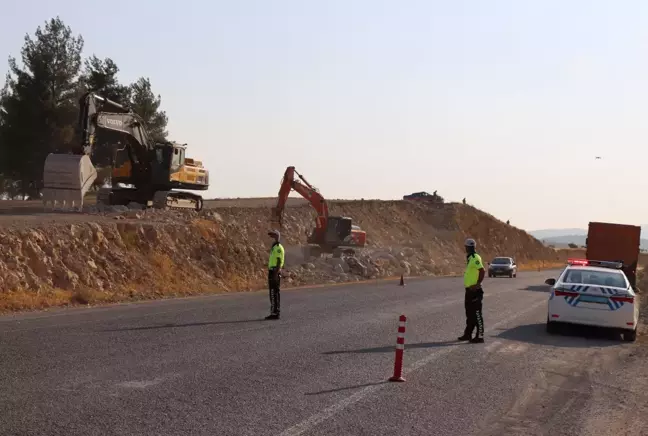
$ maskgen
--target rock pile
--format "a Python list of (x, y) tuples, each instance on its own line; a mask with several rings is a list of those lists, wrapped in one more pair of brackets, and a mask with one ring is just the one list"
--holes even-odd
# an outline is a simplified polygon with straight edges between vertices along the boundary
[[(107, 208), (86, 207), (88, 222), (19, 228), (0, 228), (0, 310), (77, 302), (111, 301), (257, 289), (265, 287), (265, 265), (270, 242), (267, 237), (269, 210), (265, 208), (221, 208), (216, 210), (182, 211), (144, 210), (137, 205)], [(285, 282), (288, 286), (365, 280), (404, 275), (444, 275), (460, 273), (464, 264), (463, 241), (468, 235), (477, 239), (483, 256), (507, 255), (516, 256), (520, 264), (536, 261), (557, 262), (558, 254), (524, 232), (468, 206), (448, 204), (442, 205), (418, 205), (405, 202), (371, 202), (331, 204), (334, 213), (350, 216), (368, 233), (368, 246), (351, 254), (343, 251), (314, 258), (304, 249), (306, 236), (313, 223), (313, 212), (307, 207), (290, 208), (287, 212), (282, 236), (287, 252)]]

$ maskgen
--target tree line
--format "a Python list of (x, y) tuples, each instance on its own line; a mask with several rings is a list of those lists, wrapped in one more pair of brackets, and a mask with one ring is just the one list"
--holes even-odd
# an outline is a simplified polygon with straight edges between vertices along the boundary
[[(84, 41), (82, 35), (77, 35), (57, 16), (37, 28), (33, 36), (26, 34), (20, 54), (20, 62), (13, 56), (9, 56), (9, 67), (4, 86), (0, 92), (0, 193), (3, 198), (38, 198), (42, 183), (42, 175), (45, 158), (51, 152), (67, 153), (79, 140), (78, 121), (79, 98), (86, 92), (91, 91), (131, 108), (143, 118), (152, 137), (156, 140), (164, 140), (167, 136), (166, 128), (168, 120), (165, 112), (161, 110), (161, 97), (153, 92), (149, 78), (141, 77), (131, 84), (121, 84), (118, 79), (119, 69), (113, 59), (93, 56), (83, 57)], [(98, 144), (93, 161), (98, 167), (109, 165), (112, 154), (110, 144)]]

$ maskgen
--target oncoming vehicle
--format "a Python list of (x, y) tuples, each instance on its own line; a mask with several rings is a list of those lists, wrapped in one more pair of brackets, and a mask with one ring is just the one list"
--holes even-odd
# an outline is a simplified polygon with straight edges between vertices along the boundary
[(514, 259), (510, 257), (496, 257), (489, 263), (488, 274), (489, 277), (506, 276), (512, 278), (517, 276), (517, 266)]
[(623, 339), (627, 341), (635, 341), (636, 337), (639, 309), (637, 297), (624, 272), (622, 263), (580, 259), (568, 259), (568, 265), (557, 280), (552, 278), (546, 280), (545, 283), (552, 286), (551, 293), (548, 301), (547, 330), (550, 334), (556, 333), (560, 324), (565, 323), (602, 327), (616, 330), (623, 335)]

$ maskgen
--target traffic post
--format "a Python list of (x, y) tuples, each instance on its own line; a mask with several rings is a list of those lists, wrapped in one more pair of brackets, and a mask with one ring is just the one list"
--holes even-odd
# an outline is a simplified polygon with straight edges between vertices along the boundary
[(402, 376), (403, 357), (404, 353), (405, 335), (405, 327), (407, 318), (404, 314), (399, 317), (399, 325), (398, 329), (397, 342), (395, 352), (394, 371), (393, 376), (389, 378), (389, 382), (405, 382), (405, 380)]

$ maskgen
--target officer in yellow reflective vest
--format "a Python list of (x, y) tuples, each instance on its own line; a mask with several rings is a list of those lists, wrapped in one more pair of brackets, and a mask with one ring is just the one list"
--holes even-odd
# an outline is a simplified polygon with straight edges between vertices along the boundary
[[(484, 325), (482, 312), (483, 290), (481, 285), (485, 275), (485, 271), (481, 257), (476, 252), (476, 241), (470, 238), (465, 240), (465, 247), (467, 256), (466, 267), (464, 275), (465, 299), (466, 327), (463, 335), (457, 339), (460, 341), (468, 341), (472, 343), (484, 343)], [(475, 337), (471, 336), (476, 327), (477, 333)]]
[(280, 232), (276, 230), (272, 230), (267, 235), (273, 238), (268, 264), (268, 282), (271, 310), (270, 315), (265, 318), (269, 320), (274, 319), (279, 319), (280, 315), (280, 272), (284, 265), (285, 253), (284, 247), (280, 244)]

